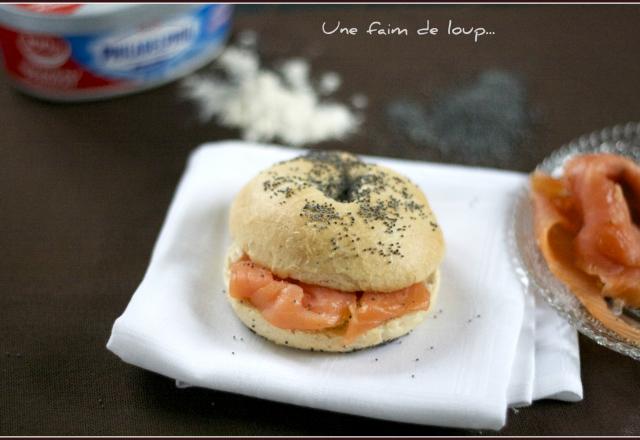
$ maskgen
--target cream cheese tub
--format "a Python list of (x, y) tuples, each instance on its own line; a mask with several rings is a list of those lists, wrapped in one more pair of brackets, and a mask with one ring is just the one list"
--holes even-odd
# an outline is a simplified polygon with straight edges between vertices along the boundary
[(49, 100), (72, 101), (99, 99), (131, 93), (157, 86), (181, 77), (211, 61), (222, 50), (230, 29), (232, 6), (224, 4), (30, 4), (10, 5), (0, 5), (0, 44), (6, 76), (14, 86), (32, 95)]

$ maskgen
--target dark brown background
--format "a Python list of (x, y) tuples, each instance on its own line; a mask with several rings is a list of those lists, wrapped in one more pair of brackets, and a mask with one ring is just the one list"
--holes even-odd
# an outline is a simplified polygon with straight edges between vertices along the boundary
[[(319, 435), (342, 434), (475, 434), (479, 433), (393, 423), (300, 408), (202, 389), (177, 390), (171, 380), (125, 364), (105, 349), (113, 320), (122, 312), (143, 275), (154, 242), (189, 151), (204, 141), (237, 137), (236, 132), (196, 121), (194, 107), (178, 99), (176, 84), (131, 97), (81, 105), (53, 105), (22, 96), (1, 81), (0, 85), (0, 434), (138, 434)], [(435, 149), (402, 141), (390, 128), (385, 112), (386, 104), (401, 95), (427, 101), (439, 90), (457, 86), (487, 68), (501, 68), (521, 75), (526, 82), (534, 121), (528, 134), (509, 164), (494, 163), (501, 167), (527, 171), (552, 150), (579, 134), (640, 117), (640, 6), (513, 6), (241, 7), (236, 18), (235, 30), (254, 29), (260, 33), (260, 50), (267, 62), (290, 56), (308, 56), (315, 72), (334, 70), (343, 76), (342, 99), (360, 91), (370, 97), (363, 130), (347, 142), (321, 145), (381, 155), (482, 165), (485, 154), (464, 151), (442, 158)], [(585, 400), (577, 405), (544, 400), (510, 415), (502, 434), (640, 434), (640, 364), (580, 337)], [(493, 28), (496, 35), (477, 44), (457, 39), (381, 38), (333, 38), (320, 35), (321, 21), (341, 19), (362, 27), (374, 19), (414, 27), (428, 19), (441, 24), (449, 18)]]

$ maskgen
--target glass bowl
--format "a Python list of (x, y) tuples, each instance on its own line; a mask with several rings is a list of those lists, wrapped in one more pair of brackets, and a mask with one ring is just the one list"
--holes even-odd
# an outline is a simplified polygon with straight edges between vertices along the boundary
[[(592, 316), (569, 289), (551, 273), (536, 243), (533, 220), (533, 210), (529, 194), (530, 189), (528, 181), (517, 195), (514, 205), (509, 237), (514, 253), (513, 258), (516, 270), (527, 291), (540, 295), (581, 333), (603, 346), (640, 361), (640, 345), (624, 338), (606, 327)], [(592, 152), (609, 152), (629, 157), (640, 164), (640, 123), (635, 122), (613, 126), (575, 139), (554, 152), (540, 163), (536, 169), (552, 175), (559, 175), (566, 160), (573, 155)], [(629, 313), (638, 317), (638, 310)]]

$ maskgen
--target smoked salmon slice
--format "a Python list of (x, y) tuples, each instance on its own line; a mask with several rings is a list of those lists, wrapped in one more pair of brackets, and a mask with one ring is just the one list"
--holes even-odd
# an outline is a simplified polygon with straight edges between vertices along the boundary
[[(612, 154), (601, 153), (574, 156), (564, 166), (562, 178), (554, 178), (537, 171), (531, 177), (535, 231), (538, 244), (552, 272), (569, 287), (598, 319), (612, 321), (603, 298), (607, 297), (623, 301), (626, 307), (640, 308), (640, 166), (628, 158)], [(640, 330), (628, 330), (635, 338), (640, 337)]]
[(237, 299), (247, 300), (260, 311), (266, 320), (276, 327), (293, 330), (322, 330), (339, 327), (345, 324), (344, 339), (348, 344), (367, 331), (378, 326), (387, 321), (413, 311), (426, 310), (429, 305), (429, 292), (423, 283), (417, 283), (405, 289), (387, 293), (373, 292), (344, 292), (324, 287), (311, 285), (291, 280), (282, 280), (275, 278), (269, 270), (246, 259), (232, 263), (230, 270), (230, 295)]
[(358, 305), (351, 310), (352, 314), (345, 336), (345, 340), (349, 342), (354, 340), (358, 336), (363, 333), (378, 326), (384, 322), (404, 314), (420, 310), (427, 310), (429, 306), (430, 295), (424, 283), (417, 283), (407, 288), (393, 292), (387, 293), (365, 292), (361, 297)]
[(318, 291), (310, 291), (306, 294), (301, 286), (290, 282), (275, 279), (270, 271), (247, 260), (242, 260), (231, 264), (230, 291), (231, 296), (238, 299), (248, 299), (263, 315), (272, 325), (282, 328), (305, 330), (319, 330), (340, 325), (348, 317), (349, 306), (355, 302), (355, 297), (335, 291), (330, 292), (330, 298), (318, 299)]
[(639, 212), (638, 197), (640, 193), (640, 167), (628, 158), (612, 155), (586, 155), (569, 163), (565, 170), (570, 187), (576, 198), (578, 207), (582, 215), (583, 225), (575, 240), (578, 267), (587, 273), (598, 276), (604, 284), (603, 292), (624, 301), (629, 307), (640, 307), (640, 229), (632, 217), (632, 212)]

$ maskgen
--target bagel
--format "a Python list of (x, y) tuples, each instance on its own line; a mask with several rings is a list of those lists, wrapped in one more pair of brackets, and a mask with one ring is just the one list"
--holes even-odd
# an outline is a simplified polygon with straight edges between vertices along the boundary
[[(259, 334), (276, 343), (302, 349), (332, 351), (349, 351), (379, 344), (406, 334), (422, 322), (439, 286), (439, 266), (444, 254), (444, 241), (440, 227), (422, 191), (407, 178), (386, 167), (365, 163), (350, 153), (315, 151), (288, 161), (278, 163), (260, 173), (243, 187), (232, 203), (229, 220), (233, 242), (225, 264), (228, 298), (234, 311), (243, 323)], [(271, 295), (269, 301), (281, 301), (287, 285), (294, 305), (298, 301), (310, 310), (308, 295), (320, 302), (323, 295), (333, 295), (342, 305), (338, 314), (334, 309), (311, 316), (311, 321), (296, 325), (282, 324), (282, 317), (274, 318), (271, 309), (251, 295), (255, 290), (261, 295)], [(270, 280), (271, 287), (260, 290), (266, 282), (255, 284), (254, 291), (233, 294), (233, 286), (239, 286), (236, 270), (241, 270)], [(376, 300), (380, 314), (373, 320), (370, 307), (365, 315), (363, 302)], [(280, 304), (292, 315), (311, 313), (298, 306)], [(395, 298), (403, 298), (404, 313), (385, 314), (393, 308), (398, 309)], [(292, 321), (301, 322), (299, 317), (292, 316)], [(316, 317), (322, 324), (315, 323)]]

